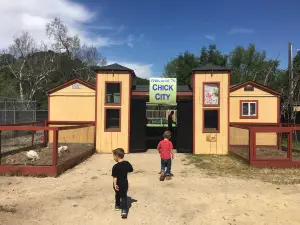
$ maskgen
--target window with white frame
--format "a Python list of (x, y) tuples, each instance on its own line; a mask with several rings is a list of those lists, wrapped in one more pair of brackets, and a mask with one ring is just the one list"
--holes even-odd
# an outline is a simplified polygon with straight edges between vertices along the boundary
[(250, 102), (242, 102), (242, 116), (245, 117), (250, 117), (257, 116), (257, 102), (253, 101), (254, 102), (248, 101)]

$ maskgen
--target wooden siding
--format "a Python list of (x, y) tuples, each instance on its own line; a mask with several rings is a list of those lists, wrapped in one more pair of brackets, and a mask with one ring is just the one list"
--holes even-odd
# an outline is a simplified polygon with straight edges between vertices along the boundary
[[(230, 127), (230, 145), (232, 146), (236, 145), (241, 146), (248, 146), (249, 144), (249, 131), (246, 129), (238, 128), (234, 127)], [(276, 146), (277, 144), (277, 133), (257, 133), (256, 138), (256, 145), (263, 146)]]
[(95, 90), (89, 88), (83, 85), (81, 89), (72, 89), (72, 85), (57, 91), (49, 95), (48, 104), (49, 112), (49, 116), (48, 120), (53, 121), (95, 121)]
[[(65, 143), (85, 143), (94, 144), (94, 134), (95, 130), (94, 126), (90, 126), (92, 127), (87, 127), (75, 129), (66, 130), (62, 130), (58, 132), (58, 142), (62, 144)], [(49, 143), (53, 143), (53, 133), (51, 130), (49, 133)], [(71, 125), (49, 125), (55, 127), (60, 127), (69, 126)]]
[[(254, 88), (254, 91), (244, 91), (243, 87), (239, 89), (230, 93), (230, 122), (255, 123), (278, 123), (278, 97), (266, 92), (256, 88)], [(257, 110), (258, 114), (258, 119), (240, 119), (241, 108), (240, 103), (241, 100), (247, 100), (245, 101), (251, 100), (258, 101), (258, 106)]]
[[(195, 126), (194, 133), (194, 154), (228, 154), (228, 128), (229, 124), (228, 117), (228, 97), (229, 93), (228, 72), (214, 72), (212, 75), (211, 72), (197, 72), (193, 75), (195, 76), (194, 89), (194, 108), (195, 106), (194, 113), (195, 113), (194, 118)], [(220, 107), (213, 107), (215, 108), (219, 108), (220, 117), (220, 123), (219, 121), (220, 129), (220, 133), (203, 133), (203, 108), (209, 109), (212, 107), (203, 107), (203, 82), (220, 82), (219, 98), (220, 102)], [(217, 139), (214, 143), (206, 140), (207, 135), (216, 135)]]
[[(129, 101), (130, 97), (131, 79), (131, 75), (127, 72), (128, 73), (117, 72), (113, 74), (109, 72), (104, 72), (97, 74), (97, 82), (96, 86), (97, 94), (97, 100), (96, 107), (97, 105), (96, 116), (96, 151), (99, 153), (111, 153), (113, 149), (118, 148), (123, 148), (127, 154), (129, 151), (128, 147), (129, 145), (129, 132), (128, 134), (130, 124), (129, 123), (130, 103)], [(122, 82), (121, 93), (121, 106), (105, 106), (105, 81)], [(105, 108), (121, 108), (121, 132), (114, 132), (104, 131)]]

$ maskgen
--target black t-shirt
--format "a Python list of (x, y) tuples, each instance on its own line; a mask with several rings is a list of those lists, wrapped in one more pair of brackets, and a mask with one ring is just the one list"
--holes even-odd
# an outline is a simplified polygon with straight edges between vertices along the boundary
[(115, 164), (112, 169), (112, 176), (116, 178), (117, 178), (117, 184), (119, 187), (120, 188), (125, 188), (128, 186), (128, 182), (127, 175), (128, 173), (133, 172), (133, 168), (131, 164), (127, 161), (122, 161)]

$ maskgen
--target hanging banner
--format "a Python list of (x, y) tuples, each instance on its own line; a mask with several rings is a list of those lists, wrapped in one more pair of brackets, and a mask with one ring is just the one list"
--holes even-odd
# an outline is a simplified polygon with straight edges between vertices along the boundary
[(175, 78), (150, 78), (149, 97), (149, 103), (162, 104), (176, 104), (177, 84), (177, 79)]

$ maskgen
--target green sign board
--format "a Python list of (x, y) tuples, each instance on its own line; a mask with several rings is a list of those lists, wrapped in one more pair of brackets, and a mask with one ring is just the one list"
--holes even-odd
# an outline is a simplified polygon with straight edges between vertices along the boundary
[(177, 83), (177, 82), (176, 78), (150, 78), (149, 97), (149, 103), (162, 104), (176, 104)]

